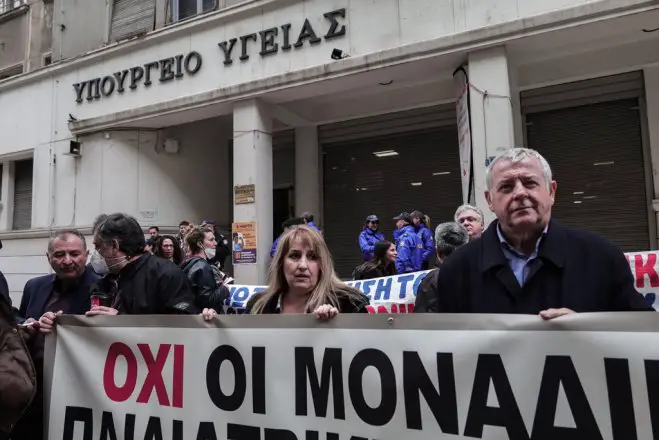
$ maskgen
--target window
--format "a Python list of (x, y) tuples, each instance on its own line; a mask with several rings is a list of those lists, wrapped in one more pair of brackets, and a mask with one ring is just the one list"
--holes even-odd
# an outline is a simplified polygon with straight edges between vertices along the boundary
[(0, 70), (0, 80), (3, 80), (23, 73), (23, 66), (22, 64), (18, 64), (13, 66)]
[(114, 0), (113, 2), (111, 27), (110, 32), (110, 41), (120, 41), (142, 35), (154, 29), (156, 6), (156, 0)]
[(12, 229), (15, 230), (23, 230), (30, 229), (32, 224), (32, 203), (33, 181), (33, 160), (29, 159), (14, 162), (14, 194), (13, 201), (14, 203)]
[(52, 54), (50, 53), (48, 53), (43, 55), (43, 65), (44, 67), (48, 66), (52, 64)]
[(18, 8), (26, 3), (26, 0), (0, 0), (0, 14), (3, 14), (11, 11)]
[(217, 7), (217, 0), (173, 0), (172, 17), (172, 22), (177, 22), (205, 13), (215, 10)]

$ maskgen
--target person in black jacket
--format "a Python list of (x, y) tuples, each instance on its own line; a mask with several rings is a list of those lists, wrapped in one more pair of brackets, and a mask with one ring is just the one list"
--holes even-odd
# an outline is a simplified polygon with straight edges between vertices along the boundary
[(226, 260), (231, 253), (231, 250), (229, 242), (225, 236), (221, 232), (219, 228), (213, 220), (204, 220), (200, 226), (211, 230), (214, 234), (216, 243), (215, 253), (214, 257), (208, 260), (210, 264), (216, 267), (221, 271), (224, 271)]
[(99, 283), (99, 290), (110, 294), (113, 298), (110, 306), (94, 306), (86, 315), (147, 314), (196, 314), (201, 312), (195, 304), (190, 285), (185, 275), (174, 263), (144, 252), (145, 244), (144, 234), (138, 222), (128, 215), (117, 213), (109, 215), (97, 229), (94, 239), (95, 248), (90, 261), (96, 273), (107, 275)]
[(443, 263), (455, 250), (469, 242), (470, 236), (465, 228), (457, 222), (446, 222), (438, 225), (435, 231), (436, 264), (437, 267), (426, 275), (418, 287), (414, 310), (415, 313), (437, 312), (437, 299), (435, 293), (440, 272), (440, 268)]
[(635, 289), (629, 265), (622, 251), (616, 246), (595, 234), (565, 227), (550, 218), (557, 186), (548, 163), (537, 151), (523, 148), (515, 148), (507, 151), (490, 163), (486, 173), (486, 200), (498, 219), (491, 223), (480, 239), (471, 242), (452, 255), (442, 267), (434, 294), (437, 300), (437, 311), (449, 313), (479, 313), (534, 314), (544, 319), (552, 319), (569, 314), (585, 312), (650, 311), (654, 310)]
[(186, 241), (189, 252), (189, 259), (183, 264), (182, 269), (187, 276), (190, 282), (195, 300), (196, 305), (200, 308), (211, 308), (215, 310), (219, 313), (223, 313), (224, 307), (224, 301), (229, 297), (229, 290), (223, 285), (218, 284), (209, 260), (215, 256), (215, 250), (216, 244), (214, 233), (212, 229), (199, 227), (195, 229), (186, 236)]
[(376, 278), (397, 275), (395, 264), (397, 256), (396, 246), (389, 241), (383, 240), (374, 244), (374, 257), (373, 259), (362, 264), (355, 269), (353, 276), (353, 280), (364, 280)]

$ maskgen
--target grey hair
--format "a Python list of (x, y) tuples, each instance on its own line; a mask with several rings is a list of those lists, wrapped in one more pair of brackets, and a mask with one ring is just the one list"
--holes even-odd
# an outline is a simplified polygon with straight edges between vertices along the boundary
[(549, 189), (552, 181), (552, 173), (551, 168), (548, 162), (540, 153), (535, 150), (527, 148), (513, 148), (508, 150), (504, 153), (496, 157), (488, 166), (486, 170), (486, 189), (489, 191), (492, 185), (492, 171), (497, 163), (503, 160), (515, 163), (519, 163), (529, 158), (535, 158), (540, 163), (546, 184), (547, 189)]
[(469, 236), (467, 231), (463, 226), (456, 222), (446, 222), (438, 225), (435, 231), (435, 240), (437, 253), (445, 257), (449, 255), (458, 248), (469, 241)]
[(457, 223), (458, 222), (459, 216), (468, 211), (474, 211), (480, 218), (480, 223), (484, 225), (484, 215), (481, 209), (478, 208), (472, 205), (466, 204), (464, 204), (457, 208), (457, 209), (454, 215), (454, 219)]
[(86, 251), (87, 250), (87, 246), (85, 238), (77, 229), (65, 229), (63, 230), (56, 231), (51, 236), (48, 242), (48, 246), (47, 251), (49, 254), (53, 252), (53, 244), (55, 240), (61, 239), (65, 239), (70, 236), (74, 236), (79, 238), (82, 242), (83, 246), (83, 250)]

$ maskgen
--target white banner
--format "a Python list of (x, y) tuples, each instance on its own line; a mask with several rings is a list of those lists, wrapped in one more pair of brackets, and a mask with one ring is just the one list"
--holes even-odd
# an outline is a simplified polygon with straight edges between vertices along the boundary
[[(429, 271), (423, 271), (414, 273), (361, 281), (351, 281), (347, 283), (367, 294), (371, 301), (369, 308), (369, 313), (413, 313), (418, 286)], [(659, 269), (658, 258), (659, 252), (655, 251), (648, 252), (635, 252), (625, 254), (631, 269), (636, 289), (645, 296), (648, 304), (658, 309), (659, 304), (656, 300), (659, 292)], [(226, 302), (225, 310), (229, 314), (241, 314), (245, 312), (244, 307), (249, 298), (254, 294), (264, 290), (266, 286), (256, 286), (234, 285), (230, 287), (230, 295)]]
[(169, 439), (174, 440), (408, 440), (437, 439), (534, 440), (551, 439), (632, 440), (657, 438), (659, 431), (659, 315), (652, 313), (580, 314), (546, 322), (534, 315), (417, 315), (413, 316), (343, 315), (325, 325), (308, 316), (223, 317), (206, 324), (198, 317), (172, 316), (62, 317), (53, 336), (47, 338), (46, 405), (49, 440)]

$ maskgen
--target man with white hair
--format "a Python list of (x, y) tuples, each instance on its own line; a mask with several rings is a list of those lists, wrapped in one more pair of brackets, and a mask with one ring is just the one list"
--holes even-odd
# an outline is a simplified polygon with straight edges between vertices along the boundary
[(592, 233), (576, 230), (563, 226), (550, 218), (557, 187), (548, 163), (537, 151), (524, 148), (513, 148), (491, 162), (486, 173), (486, 201), (498, 219), (492, 222), (481, 237), (458, 250), (442, 267), (437, 284), (437, 311), (448, 313), (497, 313), (538, 314), (544, 319), (551, 319), (575, 312), (593, 312), (654, 310), (635, 289), (631, 272), (622, 251), (610, 242)]
[(469, 242), (469, 236), (467, 231), (463, 226), (456, 222), (447, 222), (439, 224), (435, 231), (435, 244), (437, 259), (437, 268), (427, 274), (421, 282), (417, 290), (417, 295), (415, 303), (414, 313), (422, 313), (437, 312), (437, 284), (440, 272), (440, 267), (448, 257), (460, 247)]
[(454, 215), (454, 220), (465, 228), (468, 232), (470, 241), (481, 237), (485, 226), (484, 223), (484, 216), (482, 211), (476, 207), (468, 204), (464, 204), (457, 209)]

